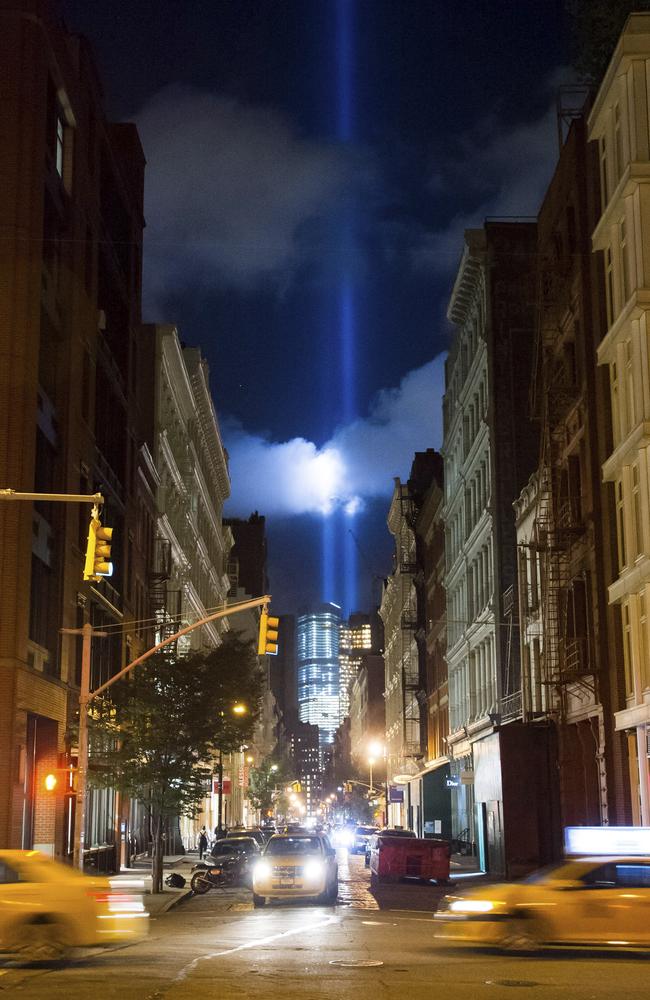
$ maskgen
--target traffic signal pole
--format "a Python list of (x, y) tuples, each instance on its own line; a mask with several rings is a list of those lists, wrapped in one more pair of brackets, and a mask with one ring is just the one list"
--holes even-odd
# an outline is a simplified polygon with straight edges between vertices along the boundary
[[(135, 659), (102, 685), (91, 692), (91, 642), (93, 638), (106, 636), (107, 633), (94, 631), (89, 622), (79, 629), (60, 629), (63, 634), (82, 635), (82, 668), (79, 701), (79, 719), (77, 797), (75, 820), (74, 864), (83, 872), (83, 862), (87, 793), (87, 779), (89, 752), (88, 741), (88, 707), (91, 702), (116, 682), (124, 677), (140, 664), (144, 662), (161, 649), (174, 642), (180, 637), (212, 621), (233, 615), (252, 608), (269, 605), (271, 599), (270, 594), (259, 598), (227, 606), (194, 622), (158, 643)], [(223, 779), (222, 773), (220, 779), (222, 785)]]

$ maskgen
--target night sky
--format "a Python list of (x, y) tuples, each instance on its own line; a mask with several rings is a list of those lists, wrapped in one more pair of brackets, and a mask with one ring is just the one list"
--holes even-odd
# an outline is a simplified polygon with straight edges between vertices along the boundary
[(347, 611), (367, 610), (378, 598), (377, 578), (390, 572), (392, 541), (384, 524), (395, 477), (407, 478), (414, 451), (441, 446), (442, 361), (449, 335), (445, 312), (465, 229), (491, 216), (534, 216), (557, 159), (555, 103), (558, 84), (568, 81), (568, 30), (561, 3), (550, 0), (115, 0), (67, 0), (62, 5), (68, 29), (86, 34), (95, 48), (109, 118), (137, 122), (147, 159), (144, 319), (176, 323), (183, 342), (200, 346), (210, 365), (214, 399), (230, 459), (232, 494), (225, 513), (246, 518), (255, 509), (266, 515), (274, 611), (292, 614), (311, 601), (333, 600)]

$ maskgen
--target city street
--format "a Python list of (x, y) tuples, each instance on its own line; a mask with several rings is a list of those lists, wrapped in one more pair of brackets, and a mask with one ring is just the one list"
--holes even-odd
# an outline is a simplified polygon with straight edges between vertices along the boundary
[(140, 944), (89, 953), (65, 968), (0, 969), (0, 995), (18, 996), (27, 1000), (63, 1000), (73, 996), (77, 1000), (161, 1000), (279, 998), (306, 1000), (334, 997), (344, 1000), (422, 1000), (440, 996), (467, 1000), (478, 997), (511, 997), (518, 988), (544, 1000), (554, 1000), (570, 992), (573, 1000), (646, 997), (649, 969), (646, 957), (563, 953), (531, 958), (446, 949), (434, 943), (431, 912), (442, 889), (405, 885), (386, 888), (377, 899), (369, 893), (369, 879), (361, 858), (349, 858), (339, 851), (341, 885), (338, 905), (333, 907), (287, 903), (253, 911), (249, 893), (237, 889), (188, 899), (152, 921), (150, 938)]

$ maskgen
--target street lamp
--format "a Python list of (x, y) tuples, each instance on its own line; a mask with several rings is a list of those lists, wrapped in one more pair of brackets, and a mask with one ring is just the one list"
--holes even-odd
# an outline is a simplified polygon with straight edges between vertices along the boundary
[(241, 703), (237, 703), (231, 708), (234, 715), (241, 716), (246, 714), (248, 710), (246, 705)]
[(375, 762), (375, 758), (369, 756), (368, 760), (369, 770), (369, 793), (371, 797), (373, 793), (373, 778), (372, 773), (373, 765)]

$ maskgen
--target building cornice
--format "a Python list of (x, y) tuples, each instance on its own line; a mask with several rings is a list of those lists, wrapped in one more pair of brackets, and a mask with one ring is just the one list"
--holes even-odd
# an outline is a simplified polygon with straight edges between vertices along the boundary
[(456, 325), (461, 326), (465, 321), (474, 300), (476, 290), (480, 283), (481, 274), (484, 266), (487, 243), (485, 229), (471, 229), (465, 231), (465, 242), (457, 275), (453, 286), (447, 313), (447, 318)]

